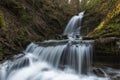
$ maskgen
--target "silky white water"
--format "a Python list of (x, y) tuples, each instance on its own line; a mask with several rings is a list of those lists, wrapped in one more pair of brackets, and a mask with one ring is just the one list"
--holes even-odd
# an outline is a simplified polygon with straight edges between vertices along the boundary
[(77, 35), (80, 35), (80, 31), (82, 19), (84, 15), (84, 11), (80, 13), (79, 14), (72, 17), (67, 25), (63, 34), (64, 35), (68, 35), (69, 37)]
[(109, 80), (109, 77), (98, 77), (93, 73), (92, 72), (92, 58), (93, 40), (82, 40), (81, 37), (77, 38), (76, 39), (76, 35), (80, 35), (81, 21), (83, 17), (84, 12), (81, 12), (78, 16), (74, 16), (69, 22), (63, 34), (68, 36), (68, 39), (64, 40), (50, 40), (42, 42), (37, 43), (33, 43), (29, 44), (25, 51), (23, 51), (23, 53), (14, 57), (16, 58), (12, 61), (7, 61), (2, 64), (0, 64), (0, 80)]
[(91, 75), (92, 76), (81, 75), (75, 74), (74, 71), (70, 70), (72, 69), (67, 69), (67, 68), (63, 70), (57, 69), (52, 66), (51, 66), (45, 62), (39, 62), (41, 61), (37, 62), (36, 62), (31, 65), (28, 66), (14, 71), (14, 70), (9, 74), (10, 75), (6, 77), (8, 78), (4, 80), (97, 80), (95, 79), (100, 80), (108, 80), (105, 78), (99, 78), (95, 76)]

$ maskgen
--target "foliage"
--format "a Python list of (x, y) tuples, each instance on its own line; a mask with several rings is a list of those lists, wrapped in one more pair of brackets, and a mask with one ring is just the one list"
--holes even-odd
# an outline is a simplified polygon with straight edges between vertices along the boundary
[(87, 9), (93, 8), (94, 7), (100, 4), (101, 4), (102, 0), (89, 0), (88, 4), (87, 5)]
[(26, 0), (26, 2), (27, 2), (32, 6), (33, 6), (37, 9), (41, 8), (42, 6), (43, 8), (43, 4), (45, 0)]
[(32, 18), (27, 12), (20, 12), (18, 16), (18, 20), (19, 18), (20, 22), (24, 23), (28, 23), (27, 24), (31, 22)]
[(5, 36), (6, 37), (7, 36), (8, 30), (6, 26), (6, 23), (3, 12), (4, 11), (0, 10), (0, 28), (1, 32), (0, 30), (1, 36)]
[(26, 11), (26, 7), (22, 4), (21, 4), (19, 0), (4, 0), (4, 2), (3, 0), (1, 4), (0, 2), (1, 5), (7, 8), (11, 11), (17, 16), (20, 21), (20, 22), (24, 23), (28, 22), (27, 23), (31, 20), (31, 18), (30, 14)]

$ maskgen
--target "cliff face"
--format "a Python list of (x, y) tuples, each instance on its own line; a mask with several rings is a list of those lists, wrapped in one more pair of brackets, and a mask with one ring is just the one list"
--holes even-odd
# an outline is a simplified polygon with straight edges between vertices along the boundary
[[(53, 0), (0, 0), (0, 59), (3, 59), (5, 55), (6, 56), (10, 57), (11, 55), (12, 54), (19, 53), (19, 51), (21, 51), (31, 42), (37, 41), (41, 41), (54, 38), (62, 33), (67, 23), (71, 16), (77, 13), (77, 9), (69, 8), (70, 6), (64, 2), (59, 3)], [(71, 10), (72, 9), (72, 12)]]

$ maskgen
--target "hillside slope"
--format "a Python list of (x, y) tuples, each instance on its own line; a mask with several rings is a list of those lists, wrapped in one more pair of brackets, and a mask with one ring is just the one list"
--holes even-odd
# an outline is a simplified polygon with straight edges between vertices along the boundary
[(86, 7), (86, 11), (85, 18), (84, 20), (82, 33), (85, 34), (86, 34), (90, 37), (97, 37), (95, 38), (104, 37), (120, 37), (120, 0), (90, 0), (90, 1)]
[(13, 56), (10, 54), (14, 54), (18, 53), (24, 49), (30, 42), (41, 41), (48, 39), (54, 39), (54, 38), (62, 33), (70, 17), (76, 13), (76, 11), (75, 9), (72, 13), (71, 10), (70, 11), (69, 6), (64, 3), (61, 3), (53, 2), (53, 0), (0, 0), (0, 59), (3, 59), (5, 55), (7, 57)]

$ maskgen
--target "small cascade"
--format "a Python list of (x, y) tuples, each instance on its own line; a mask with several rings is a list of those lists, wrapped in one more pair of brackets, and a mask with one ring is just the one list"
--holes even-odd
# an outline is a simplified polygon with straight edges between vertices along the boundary
[[(31, 43), (27, 48), (25, 52), (26, 53), (28, 53), (25, 55), (31, 54), (38, 57), (40, 60), (41, 61), (46, 61), (51, 64), (57, 68), (59, 67), (63, 67), (64, 65), (75, 70), (77, 70), (75, 71), (81, 74), (83, 73), (88, 74), (90, 71), (91, 61), (92, 45), (93, 41), (92, 40), (90, 41), (83, 41), (75, 40), (71, 42), (70, 42), (67, 40), (63, 41), (59, 40), (60, 41), (53, 41), (53, 44), (52, 41), (45, 42), (37, 44)], [(34, 46), (31, 46), (32, 45)]]
[(79, 14), (72, 17), (66, 27), (64, 31), (63, 35), (66, 35), (70, 37), (73, 36), (71, 37), (78, 35), (80, 35), (80, 31), (82, 19), (84, 15), (84, 11), (80, 13)]
[(68, 4), (72, 3), (71, 2), (71, 0), (68, 0)]
[(79, 13), (79, 15), (73, 16), (66, 27), (65, 32), (64, 30), (64, 35), (68, 35), (68, 39), (62, 40), (50, 40), (42, 42), (33, 43), (29, 44), (25, 51), (22, 52), (24, 53), (17, 56), (14, 57), (16, 58), (12, 61), (7, 61), (4, 63), (0, 65), (0, 80), (108, 80), (108, 78), (100, 78), (95, 76), (92, 72), (92, 58), (93, 40), (82, 40), (82, 38), (80, 37), (76, 38), (77, 35), (80, 36), (80, 32), (82, 17), (83, 19), (84, 12)]

